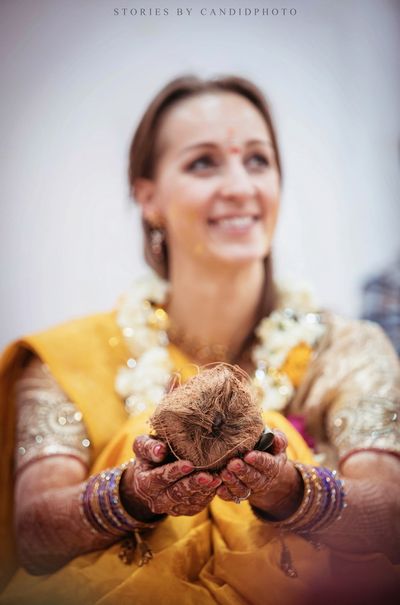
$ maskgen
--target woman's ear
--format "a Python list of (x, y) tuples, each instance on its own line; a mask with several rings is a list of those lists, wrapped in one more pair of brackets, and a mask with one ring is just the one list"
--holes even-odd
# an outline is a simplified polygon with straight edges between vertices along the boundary
[(143, 217), (152, 225), (156, 226), (157, 218), (160, 214), (155, 197), (155, 184), (152, 180), (145, 178), (137, 178), (132, 188), (132, 191), (134, 198), (140, 206), (142, 211)]

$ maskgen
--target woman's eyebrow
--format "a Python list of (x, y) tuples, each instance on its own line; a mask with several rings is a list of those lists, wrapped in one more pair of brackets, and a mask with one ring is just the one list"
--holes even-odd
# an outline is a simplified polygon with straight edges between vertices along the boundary
[[(218, 148), (220, 145), (212, 141), (200, 141), (202, 142), (195, 143), (186, 147), (181, 151), (179, 155), (181, 155), (187, 152), (197, 148), (209, 147), (210, 148)], [(268, 146), (273, 148), (273, 145), (271, 141), (267, 139), (250, 139), (245, 144), (246, 147), (257, 144)]]
[(220, 146), (214, 142), (204, 141), (205, 142), (201, 142), (190, 145), (182, 149), (179, 155), (181, 155), (187, 152), (198, 148), (207, 147), (217, 148)]

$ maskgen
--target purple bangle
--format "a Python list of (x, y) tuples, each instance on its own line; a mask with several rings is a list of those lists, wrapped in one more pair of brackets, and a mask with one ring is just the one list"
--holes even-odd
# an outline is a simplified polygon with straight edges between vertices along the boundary
[(310, 522), (297, 531), (306, 534), (320, 531), (335, 521), (342, 509), (344, 494), (342, 487), (341, 481), (336, 479), (332, 471), (323, 467), (319, 467), (315, 469), (322, 483), (325, 502), (321, 503), (320, 509), (316, 516), (309, 521)]
[(96, 515), (92, 509), (91, 503), (93, 496), (94, 488), (95, 484), (98, 479), (98, 476), (92, 476), (88, 481), (84, 490), (82, 499), (83, 509), (84, 515), (91, 526), (98, 532), (107, 533), (104, 527), (104, 525), (99, 522)]
[(125, 533), (131, 529), (128, 527), (122, 527), (121, 523), (118, 522), (113, 515), (108, 498), (109, 493), (108, 484), (110, 475), (108, 473), (106, 477), (102, 482), (99, 487), (98, 494), (98, 500), (101, 511), (104, 517), (107, 521), (111, 527), (112, 527), (121, 534)]
[(107, 470), (95, 476), (89, 484), (86, 501), (89, 520), (94, 518), (95, 521), (99, 530), (106, 534), (110, 534), (120, 537), (124, 532), (114, 523), (110, 522), (109, 515), (105, 513), (101, 500), (101, 493), (106, 487), (106, 483), (108, 479)]
[(331, 495), (329, 482), (326, 481), (326, 476), (325, 469), (315, 467), (315, 472), (318, 479), (321, 491), (321, 498), (316, 511), (314, 515), (307, 524), (300, 528), (299, 532), (306, 534), (311, 533), (315, 528), (324, 518), (330, 508), (331, 504), (331, 500), (330, 495)]
[(119, 497), (115, 494), (115, 490), (119, 489), (119, 480), (117, 485), (116, 479), (116, 475), (119, 474), (119, 469), (113, 469), (110, 474), (110, 478), (106, 497), (111, 513), (121, 528), (128, 532), (136, 528), (137, 521), (130, 516), (131, 522), (130, 524), (129, 521), (128, 513), (124, 511), (120, 502)]
[(307, 538), (310, 534), (325, 528), (335, 521), (340, 515), (341, 511), (345, 505), (344, 501), (345, 497), (342, 482), (336, 478), (336, 472), (324, 467), (310, 467), (296, 462), (296, 468), (300, 471), (304, 484), (304, 495), (303, 500), (296, 512), (287, 519), (280, 521), (252, 506), (255, 515), (264, 521), (271, 522), (282, 531), (289, 531), (300, 534)]
[(124, 464), (120, 466), (106, 470), (89, 478), (84, 486), (80, 499), (80, 508), (82, 516), (85, 522), (94, 533), (101, 533), (112, 536), (120, 537), (126, 534), (139, 530), (145, 530), (152, 529), (156, 526), (158, 522), (164, 519), (167, 515), (154, 515), (153, 519), (149, 522), (145, 522), (137, 520), (128, 513), (122, 506), (119, 495), (119, 486), (122, 475), (128, 464)]

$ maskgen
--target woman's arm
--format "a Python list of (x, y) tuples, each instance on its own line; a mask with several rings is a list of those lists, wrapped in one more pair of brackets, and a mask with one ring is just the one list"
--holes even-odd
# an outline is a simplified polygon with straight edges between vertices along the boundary
[[(117, 536), (91, 527), (82, 511), (81, 495), (85, 489), (89, 458), (87, 452), (88, 439), (81, 414), (61, 390), (49, 372), (38, 359), (34, 359), (25, 370), (17, 385), (16, 392), (17, 416), (15, 502), (15, 523), (18, 552), (21, 564), (32, 574), (52, 573), (78, 555), (108, 547), (124, 535)], [(147, 437), (135, 439), (134, 448), (137, 464), (128, 466), (122, 475), (119, 492), (122, 504), (134, 520), (146, 523), (154, 522), (154, 513), (194, 515), (205, 507), (212, 498), (221, 480), (208, 473), (192, 473), (193, 465), (184, 461), (162, 465), (166, 452), (165, 445)]]
[[(105, 548), (117, 541), (118, 537), (96, 532), (89, 527), (81, 512), (80, 497), (85, 485), (85, 468), (76, 460), (63, 456), (53, 456), (27, 465), (18, 475), (15, 492), (15, 519), (18, 549), (21, 564), (32, 574), (52, 573), (78, 555)], [(185, 460), (159, 466), (166, 453), (165, 445), (144, 435), (135, 441), (136, 464), (128, 466), (122, 477), (120, 491), (121, 500), (126, 510), (135, 520), (150, 524), (154, 519), (154, 514), (193, 515), (201, 511), (213, 498), (221, 480), (208, 473), (202, 472), (193, 473), (193, 465)]]
[[(316, 539), (336, 548), (351, 552), (383, 552), (395, 562), (400, 562), (400, 440), (400, 369), (396, 354), (380, 328), (370, 323), (345, 320), (333, 317), (327, 340), (310, 368), (307, 379), (300, 389), (291, 410), (305, 415), (310, 429), (320, 442), (326, 441), (335, 452), (340, 466), (340, 476), (345, 480), (345, 496), (347, 507), (343, 510), (340, 518), (315, 535)], [(303, 481), (293, 465), (283, 455), (269, 456), (261, 452), (251, 452), (242, 460), (231, 461), (226, 468), (233, 473), (237, 485), (230, 484), (226, 475), (220, 474), (228, 491), (218, 490), (226, 498), (236, 490), (238, 497), (244, 497), (251, 488), (250, 503), (278, 520), (283, 520), (293, 514), (303, 497)]]
[(388, 453), (382, 452), (367, 451), (354, 453), (343, 463), (341, 476), (345, 479), (345, 487), (347, 507), (342, 514), (342, 518), (320, 535), (321, 541), (340, 550), (349, 550), (360, 553), (377, 551), (385, 554), (395, 563), (400, 563), (400, 459)]
[[(372, 452), (359, 452), (352, 455), (344, 462), (341, 475), (345, 483), (345, 493), (346, 507), (342, 512), (341, 517), (325, 529), (312, 535), (315, 540), (337, 549), (355, 553), (383, 552), (395, 563), (400, 562), (400, 460), (391, 454)], [(232, 460), (221, 474), (224, 484), (216, 492), (224, 499), (229, 500), (248, 497), (251, 504), (268, 515), (272, 523), (284, 520), (297, 510), (303, 497), (303, 483), (293, 463), (287, 460), (282, 453), (275, 456), (261, 452), (253, 451), (246, 455), (243, 460), (237, 459)]]
[[(345, 482), (346, 506), (338, 520), (319, 533), (316, 538), (334, 547), (352, 552), (383, 552), (396, 562), (400, 560), (400, 419), (400, 368), (398, 358), (390, 343), (380, 328), (372, 323), (348, 320), (333, 316), (329, 319), (327, 337), (309, 370), (308, 375), (291, 406), (292, 412), (303, 414), (313, 435), (320, 442), (327, 442), (336, 455), (341, 475)], [(303, 483), (293, 464), (277, 456), (275, 461), (262, 454), (253, 452), (244, 459), (254, 467), (248, 474), (256, 490), (250, 497), (252, 504), (268, 512), (277, 519), (284, 519), (293, 513), (302, 497)], [(257, 492), (261, 480), (265, 483), (263, 490)], [(270, 482), (275, 473), (276, 479)]]
[(18, 553), (21, 565), (29, 572), (36, 575), (55, 571), (77, 555), (104, 548), (116, 541), (115, 537), (92, 533), (89, 527), (84, 523), (80, 509), (80, 497), (87, 472), (83, 464), (74, 458), (65, 456), (50, 456), (33, 462), (22, 469), (16, 479), (15, 492), (15, 525)]
[(15, 391), (17, 422), (16, 431), (15, 464), (16, 474), (14, 495), (15, 503), (15, 524), (18, 550), (21, 564), (32, 573), (46, 573), (55, 570), (77, 554), (105, 547), (113, 541), (108, 537), (100, 534), (94, 535), (82, 521), (79, 500), (90, 461), (89, 440), (81, 413), (60, 388), (46, 366), (36, 357), (32, 357), (16, 384)]

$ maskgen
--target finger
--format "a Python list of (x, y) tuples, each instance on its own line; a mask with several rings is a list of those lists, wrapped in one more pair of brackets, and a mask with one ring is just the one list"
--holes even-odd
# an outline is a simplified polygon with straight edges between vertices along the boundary
[(221, 485), (222, 481), (219, 477), (215, 477), (208, 473), (200, 472), (183, 478), (167, 488), (167, 492), (173, 496), (173, 500), (179, 502), (179, 498), (184, 496), (187, 497), (187, 501), (192, 504), (199, 503), (208, 498), (210, 494), (215, 492), (216, 488)]
[(147, 435), (141, 435), (134, 440), (133, 446), (133, 450), (137, 457), (150, 462), (159, 463), (166, 457), (167, 453), (167, 448), (165, 444), (161, 441)]
[(286, 436), (283, 432), (276, 430), (278, 431), (274, 431), (274, 439), (272, 445), (270, 454), (277, 455), (285, 451), (288, 445), (288, 441)]
[[(168, 487), (163, 493), (161, 499), (165, 508), (169, 514), (176, 516), (179, 515), (192, 515), (196, 514), (206, 507), (211, 501), (215, 495), (216, 488), (220, 485), (221, 479), (217, 477), (208, 476), (208, 474), (202, 474), (198, 473), (195, 475), (193, 474), (178, 481)], [(198, 482), (199, 479), (207, 479), (207, 486), (202, 482)]]
[(187, 505), (183, 504), (176, 504), (171, 507), (169, 511), (169, 515), (174, 516), (193, 516), (201, 512), (207, 505), (212, 498), (204, 504), (199, 505), (197, 504), (194, 505), (192, 504)]
[(195, 481), (197, 488), (201, 488), (205, 492), (209, 490), (215, 490), (222, 482), (221, 478), (217, 476), (214, 476), (210, 473), (200, 472), (191, 476), (189, 479)]
[(216, 491), (216, 495), (225, 501), (230, 501), (234, 500), (234, 497), (226, 486), (226, 485), (222, 484)]
[[(207, 477), (204, 473), (204, 476), (191, 475), (180, 480), (171, 485), (166, 489), (165, 493), (170, 500), (174, 505), (197, 506), (203, 507), (207, 505), (212, 498), (216, 489), (221, 483), (221, 479), (218, 477)], [(199, 483), (199, 479), (207, 479), (207, 483), (201, 482)]]
[(236, 475), (236, 474), (225, 468), (220, 475), (223, 481), (224, 485), (229, 491), (235, 499), (246, 499), (249, 495), (250, 487), (240, 480)]
[(185, 477), (192, 472), (194, 468), (192, 463), (189, 461), (181, 460), (179, 461), (167, 464), (151, 469), (146, 473), (154, 485), (156, 485), (159, 489), (163, 489)]
[(167, 488), (180, 480), (183, 477), (192, 472), (193, 466), (190, 462), (184, 461), (181, 461), (147, 469), (146, 463), (136, 463), (135, 467), (136, 471), (134, 477), (135, 493), (148, 507), (153, 513), (169, 513), (168, 504), (170, 501), (166, 492)]
[(286, 454), (280, 454), (276, 456), (263, 452), (254, 450), (244, 455), (244, 461), (248, 464), (253, 467), (257, 470), (263, 475), (267, 476), (272, 480), (278, 474), (284, 460), (286, 460)]
[(254, 490), (257, 491), (264, 484), (265, 480), (264, 476), (255, 468), (244, 462), (238, 459), (233, 459), (228, 465), (226, 471), (222, 471), (221, 476), (224, 477), (228, 474), (233, 474), (245, 485), (252, 491)]

